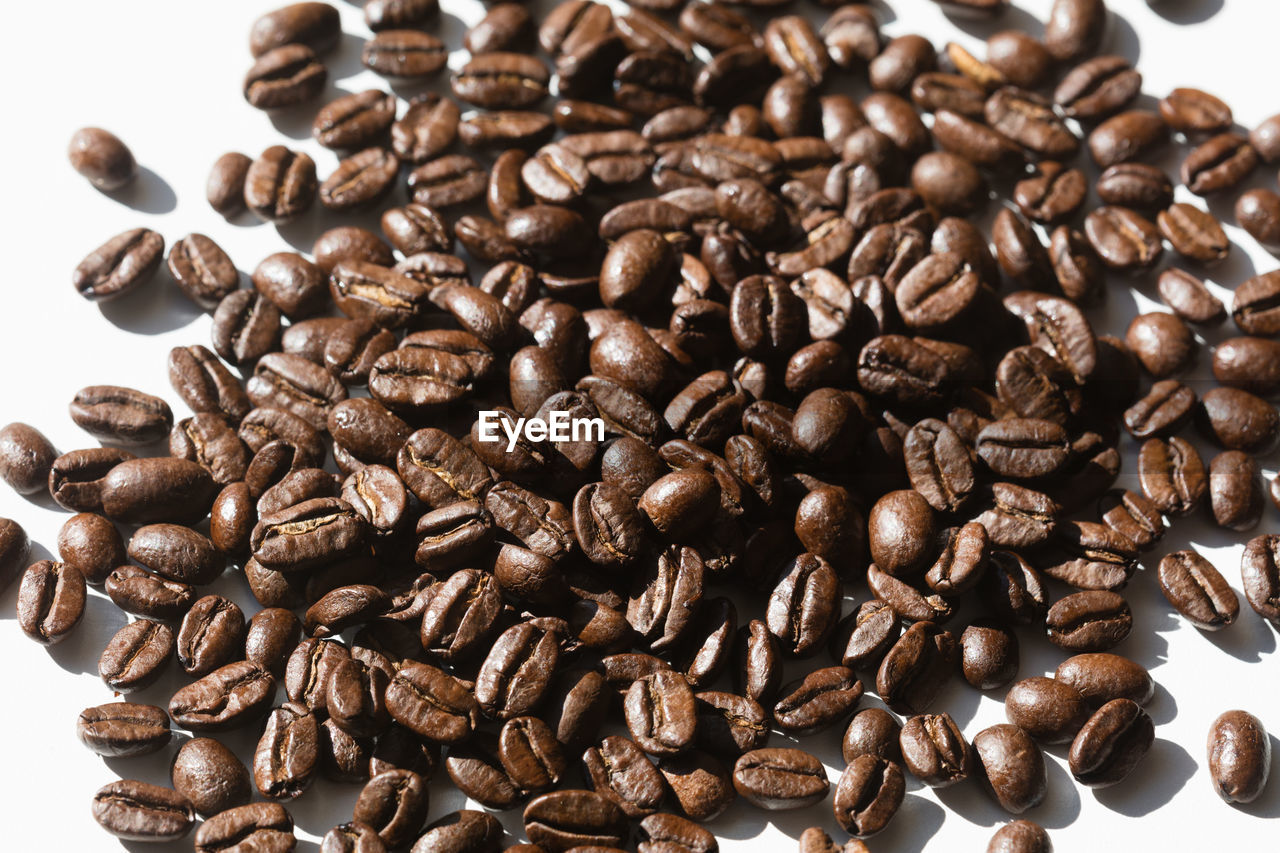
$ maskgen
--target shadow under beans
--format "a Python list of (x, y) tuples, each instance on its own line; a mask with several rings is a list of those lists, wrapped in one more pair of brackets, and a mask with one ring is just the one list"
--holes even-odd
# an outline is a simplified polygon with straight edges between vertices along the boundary
[(177, 196), (171, 186), (159, 174), (144, 166), (139, 166), (137, 176), (125, 186), (115, 191), (103, 191), (103, 194), (117, 202), (139, 212), (154, 214), (163, 214), (173, 212), (177, 206)]
[(99, 303), (99, 309), (105, 319), (122, 330), (137, 334), (155, 335), (186, 327), (201, 315), (201, 309), (185, 296), (170, 279), (167, 274), (158, 273), (156, 279), (119, 298)]
[(941, 806), (921, 796), (909, 794), (905, 797), (901, 807), (884, 831), (874, 838), (876, 849), (895, 851), (899, 853), (922, 853), (943, 825), (945, 813)]
[(1101, 54), (1111, 54), (1123, 56), (1131, 65), (1136, 66), (1141, 54), (1141, 40), (1131, 24), (1125, 17), (1112, 9), (1109, 16), (1107, 27), (1099, 52)]
[(984, 40), (996, 33), (1008, 30), (1014, 30), (1026, 33), (1038, 39), (1044, 34), (1044, 22), (1024, 9), (1011, 5), (996, 16), (987, 16), (968, 14), (958, 11), (952, 11), (943, 6), (944, 14), (948, 21), (964, 33)]
[(1049, 829), (1063, 828), (1075, 822), (1079, 817), (1081, 810), (1081, 800), (1079, 786), (1064, 767), (1060, 759), (1046, 752), (1044, 757), (1047, 777), (1047, 792), (1044, 801), (1038, 806), (1025, 813), (1028, 818)]
[(361, 60), (363, 47), (367, 37), (344, 31), (338, 44), (333, 50), (320, 57), (322, 62), (326, 65), (330, 80), (343, 80), (359, 74), (367, 70)]
[(1205, 22), (1222, 10), (1224, 6), (1224, 0), (1147, 0), (1147, 4), (1156, 14), (1168, 21), (1178, 25), (1191, 25)]
[(1130, 817), (1144, 816), (1167, 804), (1186, 784), (1196, 772), (1197, 763), (1183, 747), (1167, 739), (1156, 738), (1147, 754), (1128, 777), (1114, 786), (1097, 790), (1093, 796), (1105, 807)]
[(99, 657), (112, 637), (128, 622), (128, 616), (104, 596), (91, 594), (86, 597), (85, 612), (80, 622), (64, 640), (47, 648), (48, 656), (63, 669), (73, 673), (85, 673), (97, 675)]

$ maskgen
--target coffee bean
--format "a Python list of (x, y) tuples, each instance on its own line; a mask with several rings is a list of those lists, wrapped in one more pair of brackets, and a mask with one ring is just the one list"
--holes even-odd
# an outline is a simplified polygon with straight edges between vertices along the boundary
[(833, 801), (833, 808), (837, 823), (847, 832), (856, 837), (868, 837), (883, 830), (901, 806), (905, 795), (905, 779), (900, 766), (894, 761), (866, 753), (849, 762), (838, 783)]
[(1114, 647), (1126, 637), (1132, 628), (1133, 617), (1127, 602), (1115, 592), (1097, 590), (1072, 593), (1056, 602), (1047, 614), (1046, 625), (1050, 641), (1062, 648), (1079, 652), (1096, 652)]
[(1188, 514), (1200, 504), (1209, 488), (1208, 477), (1201, 459), (1194, 447), (1181, 438), (1173, 437), (1166, 442), (1160, 439), (1150, 439), (1141, 446), (1139, 457), (1139, 477), (1145, 495), (1163, 512), (1178, 515)]
[(388, 770), (373, 777), (363, 788), (353, 810), (355, 820), (374, 829), (383, 843), (392, 848), (404, 847), (416, 836), (425, 821), (429, 799), (425, 780), (417, 773), (406, 770)]
[(110, 688), (119, 693), (130, 693), (146, 688), (158, 679), (174, 650), (174, 635), (171, 629), (164, 625), (143, 619), (132, 622), (120, 629), (108, 643), (99, 659), (98, 666), (99, 675)]
[(1264, 504), (1260, 474), (1256, 461), (1243, 451), (1230, 450), (1219, 454), (1210, 461), (1208, 487), (1211, 511), (1215, 522), (1222, 527), (1239, 531), (1251, 530), (1259, 522)]
[(1046, 23), (1044, 39), (1049, 52), (1060, 61), (1077, 60), (1095, 52), (1101, 41), (1106, 27), (1108, 15), (1107, 8), (1103, 0), (1055, 0)]
[[(310, 209), (315, 200), (317, 185), (314, 161), (307, 154), (294, 152), (278, 144), (266, 149), (252, 165), (246, 175), (245, 186), (245, 202), (250, 211), (263, 220), (279, 224), (294, 220)], [(255, 286), (264, 289), (258, 282), (255, 273)]]
[(437, 16), (439, 9), (438, 0), (370, 0), (365, 6), (364, 15), (366, 24), (375, 32), (404, 29), (419, 29)]
[[(1085, 219), (1085, 235), (1103, 263), (1111, 269), (1126, 272), (1149, 268), (1158, 261), (1163, 251), (1160, 234), (1154, 225), (1139, 214), (1127, 208), (1106, 206), (1091, 211)], [(1186, 224), (1179, 220), (1179, 234), (1186, 234)], [(1181, 238), (1175, 244), (1175, 248), (1182, 242)]]
[(736, 761), (733, 772), (733, 784), (738, 793), (758, 808), (774, 811), (803, 808), (813, 804), (825, 797), (829, 787), (822, 764), (812, 755), (799, 749), (783, 748), (765, 748), (751, 751), (743, 755)]
[(1217, 264), (1227, 257), (1231, 244), (1217, 219), (1211, 214), (1187, 203), (1176, 203), (1160, 213), (1157, 219), (1159, 230), (1179, 255), (1205, 265)]
[(1004, 810), (1013, 814), (1019, 814), (1041, 803), (1047, 793), (1047, 777), (1043, 754), (1027, 733), (1016, 725), (996, 724), (981, 731), (974, 737), (973, 749), (987, 787)]
[(447, 47), (442, 41), (431, 34), (414, 30), (391, 30), (377, 33), (362, 47), (361, 60), (366, 67), (385, 77), (405, 79), (418, 79), (432, 76), (444, 68), (447, 60)]
[(0, 429), (0, 477), (19, 494), (30, 494), (48, 487), (50, 472), (58, 454), (47, 438), (35, 428), (25, 423), (15, 422)]
[(1253, 171), (1258, 162), (1258, 154), (1244, 137), (1231, 133), (1222, 133), (1209, 139), (1191, 151), (1183, 161), (1179, 175), (1187, 188), (1198, 195), (1208, 195), (1235, 187)]
[(235, 754), (220, 742), (210, 738), (195, 738), (184, 743), (175, 756), (170, 769), (170, 775), (174, 788), (191, 802), (198, 813), (209, 817), (247, 804), (253, 794), (248, 770)]
[(171, 410), (163, 400), (132, 389), (115, 386), (91, 386), (78, 391), (70, 406), (71, 418), (90, 434), (101, 439), (129, 445), (150, 444), (167, 434), (173, 423)]
[(1115, 699), (1102, 706), (1089, 719), (1073, 741), (1069, 756), (1069, 768), (1077, 781), (1090, 787), (1106, 787), (1122, 781), (1143, 758), (1153, 743), (1154, 729), (1150, 716), (1139, 706), (1129, 699)]
[(232, 219), (245, 211), (244, 185), (252, 160), (247, 156), (238, 152), (229, 152), (218, 158), (211, 169), (206, 183), (206, 198), (210, 206), (225, 218)]
[(1269, 773), (1271, 753), (1269, 738), (1261, 722), (1254, 716), (1244, 711), (1233, 710), (1222, 713), (1211, 725), (1208, 738), (1208, 759), (1210, 774), (1217, 792), (1224, 801), (1230, 803), (1249, 803), (1255, 800), (1265, 788)]
[[(624, 813), (614, 802), (599, 793), (584, 790), (563, 789), (538, 796), (529, 803), (523, 814), (525, 832), (531, 841), (548, 851), (564, 851), (584, 841), (587, 846), (618, 847), (626, 836), (627, 825)], [(424, 847), (418, 853), (424, 853), (428, 848)]]
[(457, 136), (460, 114), (457, 103), (433, 93), (426, 93), (413, 99), (404, 115), (391, 126), (392, 147), (396, 155), (403, 160), (420, 165), (426, 163), (445, 151), (454, 141)]
[(289, 703), (273, 710), (269, 715), (262, 735), (258, 742), (253, 761), (253, 778), (255, 786), (264, 797), (276, 800), (294, 799), (308, 787), (317, 765), (319, 737), (317, 719), (303, 706)]
[(195, 822), (195, 810), (187, 799), (173, 790), (137, 780), (118, 780), (102, 787), (94, 795), (92, 806), (93, 817), (103, 828), (117, 838), (136, 841), (170, 841), (182, 838), (189, 833)]
[(245, 76), (243, 87), (244, 98), (254, 107), (265, 110), (278, 110), (297, 106), (318, 96), (324, 88), (328, 75), (327, 70), (311, 48), (303, 44), (287, 44), (267, 51), (260, 55)]
[(175, 722), (194, 731), (218, 731), (236, 727), (264, 714), (273, 699), (275, 691), (275, 680), (265, 669), (247, 661), (239, 661), (224, 666), (177, 691), (170, 700), (169, 711)]
[(1139, 110), (1131, 110), (1109, 118), (1091, 132), (1088, 139), (1089, 150), (1095, 163), (1102, 169), (1121, 163), (1142, 159), (1149, 156), (1166, 142), (1168, 137), (1168, 128), (1156, 113)]
[(907, 769), (928, 787), (945, 787), (963, 780), (973, 771), (975, 757), (972, 749), (948, 713), (933, 715), (917, 715), (908, 719), (900, 732), (899, 739), (903, 760)]
[(72, 283), (79, 294), (90, 301), (109, 300), (125, 294), (146, 283), (153, 277), (163, 258), (164, 238), (156, 232), (143, 228), (136, 228), (122, 233), (112, 238), (85, 257), (73, 272)]
[(340, 19), (336, 8), (325, 2), (298, 2), (283, 7), (261, 16), (254, 23), (250, 31), (250, 51), (255, 58), (274, 48), (289, 44), (306, 44), (318, 53), (324, 53), (336, 46), (341, 32)]
[(353, 821), (335, 826), (323, 837), (320, 847), (321, 853), (385, 853), (385, 846), (373, 828), (365, 824)]
[(324, 207), (333, 211), (345, 211), (368, 206), (382, 198), (390, 192), (399, 172), (399, 158), (382, 148), (372, 147), (363, 150), (340, 161), (334, 172), (319, 185), (319, 198)]
[(931, 622), (924, 621), (913, 624), (896, 641), (881, 661), (876, 678), (877, 691), (891, 709), (904, 713), (920, 713), (931, 704), (954, 666), (957, 651), (954, 637)]
[(1240, 330), (1249, 335), (1273, 336), (1280, 331), (1280, 275), (1274, 272), (1257, 275), (1243, 282), (1236, 288), (1231, 309), (1232, 318)]
[(1019, 662), (1019, 646), (1017, 638), (1010, 628), (992, 620), (979, 620), (965, 628), (960, 640), (962, 673), (966, 681), (977, 689), (984, 690), (994, 689), (1008, 683), (1016, 674)]
[(79, 623), (84, 614), (86, 599), (85, 581), (79, 570), (69, 565), (44, 559), (29, 566), (22, 575), (18, 593), (17, 616), (19, 626), (28, 637), (44, 645), (52, 645), (64, 640)]
[(1053, 159), (1071, 158), (1079, 148), (1079, 141), (1062, 120), (1057, 117), (1049, 100), (1032, 92), (1010, 86), (997, 90), (984, 105), (984, 116), (992, 128), (1032, 152)]
[(110, 132), (99, 128), (81, 128), (73, 135), (68, 147), (68, 158), (73, 168), (99, 189), (110, 192), (121, 188), (133, 180), (137, 171), (136, 161), (130, 149), (116, 136)]
[(115, 702), (85, 709), (78, 717), (76, 725), (77, 736), (82, 743), (97, 754), (107, 757), (128, 757), (148, 754), (163, 749), (171, 740), (168, 715), (157, 706), (123, 702)]

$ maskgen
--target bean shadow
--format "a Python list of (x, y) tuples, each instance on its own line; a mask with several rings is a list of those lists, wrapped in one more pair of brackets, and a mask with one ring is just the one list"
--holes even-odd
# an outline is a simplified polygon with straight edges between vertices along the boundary
[(360, 74), (367, 70), (361, 60), (363, 46), (367, 40), (366, 36), (344, 31), (336, 47), (322, 58), (328, 70), (330, 80), (343, 80)]
[[(103, 595), (94, 591), (86, 597), (85, 612), (80, 622), (66, 639), (47, 648), (48, 656), (64, 670), (73, 673), (85, 673), (98, 676), (98, 658), (112, 637), (129, 621), (128, 616)], [(39, 559), (51, 559), (50, 555)]]
[(1136, 67), (1141, 53), (1141, 40), (1132, 25), (1127, 19), (1112, 8), (1109, 17), (1099, 53), (1121, 55), (1132, 64)]
[[(1247, 814), (1257, 817), (1276, 819), (1280, 817), (1280, 783), (1275, 779), (1276, 773), (1272, 772), (1272, 777), (1260, 796), (1253, 803), (1243, 804), (1237, 804), (1233, 807)], [(1269, 737), (1272, 756), (1280, 755), (1280, 738), (1273, 734)]]
[(959, 9), (954, 10), (943, 7), (943, 14), (951, 24), (968, 35), (985, 40), (995, 33), (1007, 30), (1016, 30), (1024, 32), (1038, 39), (1044, 34), (1044, 22), (1024, 9), (1011, 4), (996, 16), (967, 13)]
[(876, 836), (876, 848), (904, 853), (921, 853), (928, 847), (929, 843), (942, 827), (945, 817), (944, 808), (920, 795), (907, 794), (900, 809), (883, 832)]
[(123, 205), (140, 212), (152, 214), (163, 214), (173, 212), (177, 206), (177, 195), (167, 181), (154, 171), (144, 166), (139, 166), (136, 177), (126, 186), (114, 191), (102, 191), (104, 195)]
[(179, 290), (166, 272), (157, 273), (156, 279), (119, 298), (99, 303), (99, 309), (103, 317), (120, 329), (135, 334), (156, 335), (186, 327), (196, 320), (204, 312)]
[(1206, 22), (1223, 9), (1225, 0), (1147, 0), (1147, 5), (1159, 16), (1172, 23), (1179, 25), (1192, 25)]
[(1140, 764), (1138, 778), (1129, 778), (1112, 787), (1097, 790), (1094, 795), (1098, 802), (1112, 810), (1130, 817), (1142, 817), (1167, 804), (1186, 784), (1196, 772), (1197, 763), (1183, 747), (1167, 739), (1157, 738)]

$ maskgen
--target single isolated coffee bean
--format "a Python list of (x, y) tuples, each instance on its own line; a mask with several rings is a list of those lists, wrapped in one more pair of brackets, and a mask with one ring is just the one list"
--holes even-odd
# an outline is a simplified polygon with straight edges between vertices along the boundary
[(73, 168), (98, 188), (105, 191), (118, 190), (133, 180), (137, 172), (137, 164), (131, 151), (118, 137), (106, 130), (91, 127), (78, 130), (72, 137), (68, 147), (68, 158)]
[(1271, 760), (1270, 739), (1260, 719), (1240, 709), (1223, 712), (1211, 725), (1208, 736), (1207, 757), (1211, 779), (1219, 796), (1227, 803), (1251, 803), (1260, 795), (1267, 784)]

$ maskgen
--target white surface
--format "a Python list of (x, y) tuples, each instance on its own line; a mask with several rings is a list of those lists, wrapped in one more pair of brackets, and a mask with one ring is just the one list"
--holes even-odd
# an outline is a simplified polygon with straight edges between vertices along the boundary
[[(247, 31), (255, 16), (279, 4), (271, 0), (176, 3), (171, 0), (65, 0), (5, 4), (7, 102), (4, 309), (0, 311), (0, 423), (21, 419), (39, 426), (63, 451), (94, 444), (66, 416), (66, 403), (80, 386), (101, 382), (131, 385), (170, 399), (179, 418), (187, 414), (167, 385), (164, 360), (170, 346), (209, 342), (209, 320), (182, 297), (164, 275), (135, 295), (99, 308), (80, 299), (69, 284), (70, 271), (82, 256), (112, 234), (141, 224), (160, 230), (170, 242), (191, 231), (203, 231), (224, 246), (246, 274), (263, 256), (291, 245), (306, 252), (318, 231), (341, 220), (317, 214), (279, 230), (244, 219), (228, 225), (203, 201), (206, 170), (226, 149), (251, 153), (281, 141), (310, 151), (324, 177), (336, 160), (308, 138), (310, 108), (275, 120), (250, 108), (239, 95), (239, 80), (248, 66)], [(1161, 686), (1149, 708), (1157, 724), (1157, 742), (1132, 779), (1098, 794), (1074, 785), (1065, 767), (1065, 747), (1049, 748), (1049, 799), (1026, 816), (1048, 826), (1059, 851), (1145, 848), (1157, 837), (1171, 850), (1213, 849), (1274, 840), (1280, 808), (1280, 779), (1249, 808), (1226, 807), (1212, 792), (1204, 767), (1204, 740), (1209, 721), (1226, 708), (1246, 707), (1280, 733), (1280, 672), (1275, 633), (1244, 605), (1239, 623), (1218, 634), (1202, 634), (1173, 613), (1155, 586), (1153, 565), (1164, 552), (1193, 545), (1212, 558), (1238, 591), (1238, 538), (1185, 519), (1173, 529), (1125, 593), (1134, 604), (1136, 631), (1118, 650), (1148, 666)], [(81, 708), (113, 699), (96, 675), (96, 656), (126, 617), (95, 592), (84, 621), (68, 641), (47, 651), (23, 637), (13, 618), (15, 588), (0, 594), (0, 650), (7, 691), (0, 705), (0, 791), (7, 849), (116, 849), (89, 816), (89, 799), (99, 786), (122, 775), (166, 783), (169, 752), (141, 759), (104, 761), (77, 744), (72, 727)], [(1141, 0), (1111, 0), (1115, 15), (1105, 49), (1139, 60), (1148, 92), (1158, 97), (1177, 85), (1199, 85), (1228, 99), (1246, 128), (1280, 109), (1274, 82), (1280, 6), (1258, 0), (1166, 0), (1158, 13)], [(982, 850), (994, 828), (1010, 818), (972, 781), (937, 794), (912, 783), (904, 807), (884, 834), (870, 841), (876, 851)], [(67, 166), (63, 150), (75, 127), (97, 124), (125, 138), (146, 170), (134, 188), (114, 198), (96, 192)], [(840, 838), (828, 801), (802, 813), (766, 814), (739, 803), (711, 825), (726, 851), (795, 849), (793, 838), (813, 822)], [(923, 32), (939, 46), (954, 38), (977, 50), (985, 28), (949, 20), (927, 0), (897, 0), (895, 20), (882, 5), (888, 33)], [(338, 0), (347, 33), (337, 54), (327, 58), (332, 80), (327, 96), (385, 84), (359, 66), (359, 46), (366, 35), (358, 4)], [(303, 838), (313, 839), (348, 818), (357, 788), (321, 783), (291, 807)], [(32, 559), (47, 557), (65, 516), (46, 499), (27, 501), (0, 487), (0, 515), (18, 518), (38, 544)], [(981, 695), (957, 680), (936, 705), (951, 712), (969, 736), (1003, 718), (1002, 691)], [(1154, 293), (1153, 278), (1112, 283), (1109, 303), (1096, 317), (1100, 329), (1123, 335), (1123, 322)], [(1241, 245), (1211, 279), (1228, 287), (1277, 262), (1234, 229)], [(440, 33), (454, 48), (482, 12), (478, 2), (445, 0)], [(1051, 672), (1064, 655), (1024, 634), (1022, 676)], [(1049, 0), (1020, 0), (1003, 23), (1038, 30)], [(433, 785), (432, 819), (463, 804), (446, 782)], [(839, 772), (838, 731), (806, 742)], [(163, 705), (179, 683), (177, 667), (139, 699)], [(230, 572), (213, 589), (253, 605), (239, 574)], [(253, 740), (243, 732), (230, 743), (247, 760)], [(190, 840), (166, 846), (126, 845), (132, 849), (189, 850)], [(1260, 532), (1276, 530), (1277, 512), (1269, 505)], [(1275, 181), (1274, 166), (1258, 173), (1257, 184)], [(1128, 454), (1122, 484), (1133, 484), (1132, 457)], [(1214, 203), (1212, 210), (1229, 220), (1229, 203)], [(1209, 333), (1216, 340), (1234, 333), (1229, 326)], [(1274, 454), (1262, 460), (1269, 475), (1275, 471)], [(503, 821), (518, 833), (517, 811)]]

